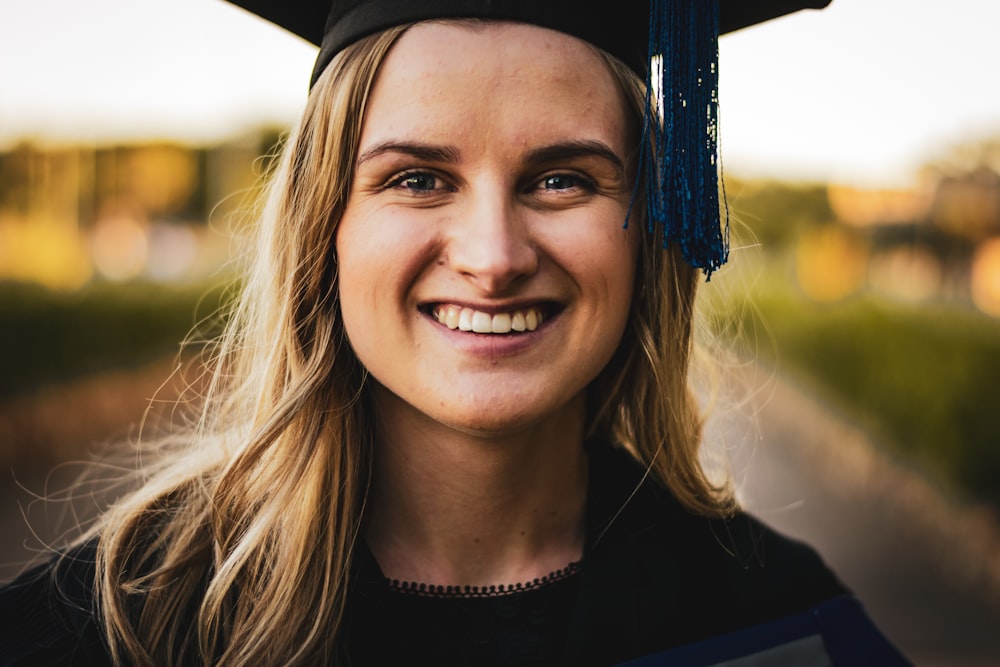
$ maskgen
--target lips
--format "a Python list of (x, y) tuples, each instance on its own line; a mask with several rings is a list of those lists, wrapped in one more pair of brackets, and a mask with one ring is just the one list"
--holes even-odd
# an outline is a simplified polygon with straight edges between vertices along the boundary
[(436, 320), (450, 329), (483, 334), (503, 334), (529, 332), (535, 331), (545, 318), (545, 311), (540, 307), (529, 307), (503, 312), (490, 313), (452, 304), (438, 304), (432, 308), (431, 313)]

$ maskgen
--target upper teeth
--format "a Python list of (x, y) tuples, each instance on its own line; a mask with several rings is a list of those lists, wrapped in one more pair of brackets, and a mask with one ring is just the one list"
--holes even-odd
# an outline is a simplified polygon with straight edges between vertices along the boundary
[(433, 313), (436, 319), (449, 328), (478, 333), (486, 333), (503, 334), (513, 331), (520, 332), (536, 330), (543, 320), (542, 312), (536, 308), (531, 308), (505, 313), (498, 313), (492, 314), (467, 308), (451, 305), (440, 305), (434, 308)]

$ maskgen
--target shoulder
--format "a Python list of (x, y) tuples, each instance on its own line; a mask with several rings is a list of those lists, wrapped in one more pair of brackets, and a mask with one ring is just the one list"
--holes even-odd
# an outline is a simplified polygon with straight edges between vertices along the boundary
[[(811, 636), (827, 648), (838, 641), (849, 646), (866, 637), (865, 655), (898, 655), (872, 624), (857, 601), (812, 548), (801, 542), (781, 535), (747, 513), (739, 512), (725, 518), (710, 518), (689, 512), (664, 488), (656, 482), (626, 453), (607, 447), (593, 453), (588, 515), (589, 544), (584, 573), (587, 622), (592, 630), (609, 623), (619, 625), (618, 634), (632, 638), (593, 660), (591, 664), (614, 664), (629, 657), (670, 655), (671, 660), (643, 664), (690, 664), (713, 664), (748, 654), (772, 641), (797, 641)], [(848, 659), (831, 664), (905, 664), (905, 661), (867, 662)], [(693, 655), (718, 657), (713, 663), (690, 659)], [(805, 649), (817, 648), (806, 640)], [(580, 646), (587, 644), (581, 632)], [(602, 611), (614, 607), (613, 615)], [(772, 664), (788, 664), (780, 659)]]
[(702, 609), (719, 623), (737, 625), (766, 620), (806, 609), (818, 603), (848, 592), (812, 547), (778, 533), (744, 511), (725, 518), (712, 518), (691, 513), (649, 475), (626, 453), (606, 447), (598, 456), (591, 484), (589, 531), (597, 536), (591, 548), (596, 556), (603, 548), (625, 558), (633, 557), (651, 585), (670, 590), (673, 598), (682, 601), (689, 612)]
[(769, 620), (806, 610), (822, 602), (849, 592), (815, 550), (806, 544), (780, 534), (748, 514), (740, 513), (725, 519), (710, 519), (691, 515), (677, 516), (659, 524), (663, 539), (669, 539), (668, 551), (683, 573), (679, 588), (691, 606), (733, 628)]
[(94, 591), (96, 544), (87, 543), (68, 551), (54, 555), (50, 560), (29, 570), (0, 588), (0, 644), (3, 648), (0, 658), (0, 665), (7, 667), (26, 665), (84, 665), (97, 667), (110, 663), (98, 624)]
[(635, 610), (636, 623), (653, 634), (658, 627), (669, 627), (670, 642), (680, 645), (800, 612), (848, 592), (814, 550), (801, 542), (784, 537), (744, 512), (725, 518), (711, 518), (691, 513), (649, 475), (627, 453), (604, 446), (591, 453), (591, 476), (588, 503), (588, 545), (584, 572), (588, 593), (611, 603), (609, 595), (628, 600)]
[(857, 599), (851, 596), (840, 596), (822, 603), (806, 611), (695, 642), (642, 654), (620, 663), (618, 667), (662, 667), (681, 664), (690, 667), (706, 667), (722, 665), (825, 665), (832, 667), (912, 667), (911, 663), (883, 636), (869, 618)]

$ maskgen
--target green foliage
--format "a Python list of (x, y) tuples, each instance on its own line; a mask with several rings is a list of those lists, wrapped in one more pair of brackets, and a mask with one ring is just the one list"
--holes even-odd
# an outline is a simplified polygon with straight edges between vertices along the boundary
[(211, 318), (218, 310), (225, 291), (219, 287), (209, 288), (205, 285), (178, 287), (141, 283), (122, 285), (95, 284), (77, 292), (55, 292), (33, 284), (0, 283), (0, 396), (24, 392), (51, 382), (60, 381), (98, 371), (143, 363), (178, 351), (180, 342), (200, 323), (198, 329), (208, 334), (217, 330), (218, 323)]
[(742, 325), (769, 328), (780, 363), (805, 377), (904, 456), (980, 498), (1000, 506), (1000, 391), (1000, 323), (961, 306), (942, 304), (917, 308), (864, 297), (833, 304), (814, 304), (786, 288), (764, 290), (754, 298), (760, 320)]

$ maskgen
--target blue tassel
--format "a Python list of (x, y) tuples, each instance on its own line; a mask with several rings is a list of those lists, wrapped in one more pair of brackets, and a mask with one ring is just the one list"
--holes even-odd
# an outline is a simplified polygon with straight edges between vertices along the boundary
[(707, 278), (727, 261), (729, 248), (728, 209), (720, 219), (718, 137), (718, 58), (719, 0), (650, 0), (649, 57), (646, 106), (638, 171), (645, 183), (648, 228), (651, 232), (658, 223), (663, 231), (663, 245), (679, 244), (684, 258), (692, 266), (703, 270)]

